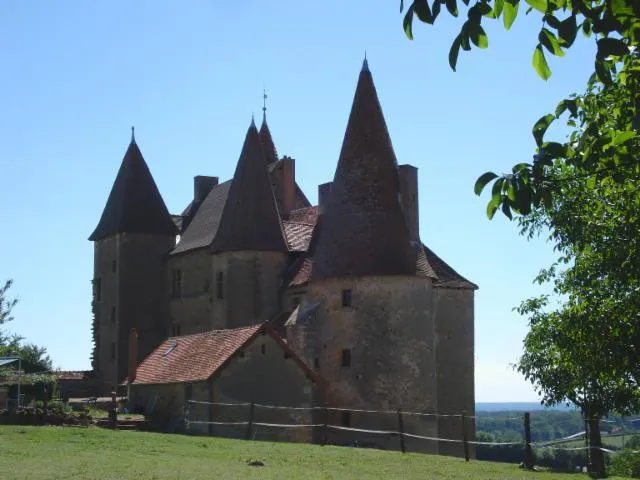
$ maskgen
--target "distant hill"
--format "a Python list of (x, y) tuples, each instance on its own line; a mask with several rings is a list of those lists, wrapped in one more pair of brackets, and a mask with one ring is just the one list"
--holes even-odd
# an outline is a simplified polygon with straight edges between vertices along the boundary
[(564, 403), (553, 407), (546, 407), (537, 402), (476, 402), (476, 412), (486, 412), (509, 411), (529, 411), (552, 410), (569, 411), (576, 410), (576, 406), (566, 406)]

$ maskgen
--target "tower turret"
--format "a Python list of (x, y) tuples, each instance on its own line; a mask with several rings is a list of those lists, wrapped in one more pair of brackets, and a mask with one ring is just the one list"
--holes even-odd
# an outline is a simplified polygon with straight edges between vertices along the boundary
[(94, 243), (94, 290), (93, 299), (94, 321), (94, 366), (100, 378), (110, 386), (116, 385), (126, 377), (129, 360), (128, 337), (132, 328), (136, 329), (140, 337), (138, 353), (138, 360), (142, 359), (161, 341), (166, 329), (166, 301), (163, 278), (164, 258), (175, 243), (176, 228), (134, 137), (132, 128), (132, 138), (123, 159), (98, 225), (89, 237)]

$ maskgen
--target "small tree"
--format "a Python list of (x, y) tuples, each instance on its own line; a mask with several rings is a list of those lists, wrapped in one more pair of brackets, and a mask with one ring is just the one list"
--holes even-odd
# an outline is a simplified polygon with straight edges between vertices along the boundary
[(13, 281), (10, 279), (5, 282), (4, 286), (0, 287), (0, 326), (14, 319), (11, 314), (13, 308), (17, 303), (17, 299), (12, 299), (8, 298), (8, 291), (12, 285)]

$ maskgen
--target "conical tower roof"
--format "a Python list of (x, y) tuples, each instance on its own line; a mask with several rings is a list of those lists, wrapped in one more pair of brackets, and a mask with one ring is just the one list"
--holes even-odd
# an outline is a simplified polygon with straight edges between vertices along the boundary
[(247, 132), (239, 160), (233, 177), (216, 236), (212, 244), (212, 252), (226, 251), (254, 250), (263, 251), (287, 251), (287, 249), (280, 218), (273, 193), (263, 150), (255, 124), (253, 120)]
[(365, 58), (359, 78), (332, 187), (332, 191), (326, 208), (315, 252), (312, 279), (345, 276), (378, 275), (411, 275), (416, 273), (416, 262), (399, 199), (399, 182), (397, 162), (372, 77)]
[(270, 164), (275, 162), (279, 159), (278, 155), (266, 118), (266, 112), (263, 116), (263, 119), (259, 133), (259, 137), (263, 148), (267, 163)]
[(132, 128), (132, 137), (131, 142), (126, 152), (99, 222), (88, 240), (95, 241), (117, 233), (137, 233), (161, 235), (176, 235), (176, 228), (147, 165), (135, 140)]

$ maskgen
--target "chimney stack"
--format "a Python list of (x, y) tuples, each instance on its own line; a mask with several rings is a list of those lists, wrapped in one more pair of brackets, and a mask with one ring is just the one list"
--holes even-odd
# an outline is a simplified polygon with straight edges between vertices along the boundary
[(129, 369), (128, 378), (130, 385), (136, 379), (138, 362), (138, 337), (136, 329), (132, 328), (130, 331), (129, 342)]
[(319, 213), (323, 213), (325, 211), (327, 203), (329, 200), (329, 196), (331, 192), (332, 182), (327, 182), (318, 186), (318, 201)]
[(418, 194), (418, 169), (411, 165), (401, 165), (398, 167), (399, 175), (401, 202), (401, 206), (405, 217), (405, 221), (409, 232), (410, 240), (420, 242), (419, 233), (419, 217)]
[(194, 204), (200, 204), (204, 200), (213, 187), (217, 186), (219, 181), (218, 177), (204, 176), (199, 175), (194, 177)]
[(295, 201), (295, 159), (286, 156), (281, 159), (282, 165), (282, 200), (281, 204), (282, 207), (281, 216), (285, 217), (293, 210)]

